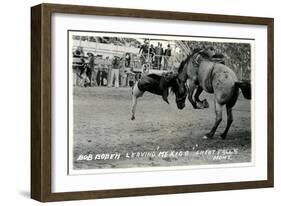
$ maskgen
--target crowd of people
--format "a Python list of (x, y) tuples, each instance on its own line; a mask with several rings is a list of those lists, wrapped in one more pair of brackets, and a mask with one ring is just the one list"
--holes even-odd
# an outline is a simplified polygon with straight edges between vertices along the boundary
[(145, 40), (143, 45), (140, 47), (139, 52), (141, 58), (141, 62), (142, 64), (149, 63), (151, 64), (153, 69), (163, 70), (167, 70), (168, 68), (168, 63), (170, 58), (172, 54), (172, 50), (170, 44), (168, 44), (166, 49), (163, 48), (161, 42), (158, 42), (157, 46), (156, 47), (152, 44), (149, 45), (149, 41), (147, 40)]
[(73, 65), (77, 78), (78, 76), (79, 83), (75, 83), (84, 86), (102, 86), (115, 87), (132, 85), (134, 78), (135, 74), (130, 71), (131, 56), (128, 52), (124, 55), (115, 55), (112, 59), (108, 56), (104, 58), (98, 55), (95, 55), (91, 52), (87, 52), (87, 56), (84, 55), (83, 47), (78, 47), (73, 53), (73, 57), (77, 59), (78, 57), (79, 64)]
[[(72, 56), (79, 59), (80, 64), (75, 66), (80, 82), (79, 84), (85, 86), (106, 86), (111, 87), (128, 86), (133, 84), (138, 77), (139, 79), (141, 74), (132, 71), (133, 67), (137, 67), (145, 69), (149, 64), (149, 69), (164, 70), (168, 70), (168, 63), (170, 58), (172, 54), (172, 50), (170, 45), (168, 43), (167, 48), (164, 49), (160, 41), (155, 48), (153, 44), (149, 44), (149, 40), (145, 40), (143, 44), (139, 46), (139, 55), (133, 55), (129, 53), (115, 55), (112, 59), (108, 56), (104, 58), (94, 54), (90, 52), (85, 53), (82, 46), (80, 46), (75, 49)], [(138, 66), (134, 65), (137, 60)]]
[(152, 69), (159, 70), (169, 70), (169, 61), (172, 54), (172, 47), (168, 44), (164, 49), (161, 41), (157, 42), (157, 46), (154, 46), (149, 39), (144, 39), (142, 44), (139, 39), (129, 38), (103, 37), (81, 36), (73, 36), (73, 40), (96, 42), (106, 44), (117, 44), (121, 46), (133, 47), (139, 49), (139, 53), (126, 53), (117, 55), (115, 54), (109, 54), (105, 57), (97, 54), (98, 53), (84, 52), (83, 46), (78, 46), (73, 52), (73, 56), (78, 64), (74, 63), (73, 67), (78, 75), (79, 85), (90, 86), (112, 86), (116, 87), (121, 86), (128, 86), (142, 75), (140, 73), (133, 71), (133, 69), (138, 68), (142, 70), (148, 70)]

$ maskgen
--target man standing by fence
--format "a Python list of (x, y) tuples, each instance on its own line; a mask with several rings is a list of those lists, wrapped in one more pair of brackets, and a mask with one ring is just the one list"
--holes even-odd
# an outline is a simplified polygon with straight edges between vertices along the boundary
[(165, 57), (164, 55), (164, 70), (168, 70), (169, 62), (171, 55), (172, 51), (169, 43), (167, 46), (167, 48), (164, 53)]
[(109, 87), (112, 87), (113, 85), (113, 81), (116, 81), (114, 82), (115, 88), (118, 88), (119, 86), (119, 71), (122, 66), (122, 62), (120, 57), (116, 56), (115, 56), (112, 62), (112, 67), (111, 76), (110, 80)]
[(145, 40), (144, 43), (140, 48), (139, 53), (141, 56), (140, 55), (141, 63), (142, 65), (146, 63), (149, 52), (149, 41), (147, 40)]
[(87, 52), (89, 59), (88, 68), (86, 73), (88, 78), (89, 78), (90, 84), (89, 82), (90, 86), (94, 85), (95, 87), (97, 84), (96, 79), (97, 73), (95, 69), (95, 61), (94, 56), (90, 51), (88, 54)]
[(155, 49), (155, 66), (159, 71), (161, 68), (161, 62), (163, 53), (163, 49), (161, 44), (159, 41), (158, 44), (156, 48)]

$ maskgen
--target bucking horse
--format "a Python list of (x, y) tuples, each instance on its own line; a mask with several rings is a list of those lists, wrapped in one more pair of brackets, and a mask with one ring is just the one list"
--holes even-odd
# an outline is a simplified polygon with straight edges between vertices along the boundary
[[(203, 90), (209, 93), (214, 93), (214, 101), (216, 118), (213, 126), (209, 133), (206, 134), (203, 138), (205, 139), (212, 138), (215, 133), (217, 128), (222, 120), (222, 110), (224, 105), (226, 105), (227, 119), (227, 125), (223, 133), (220, 135), (222, 139), (226, 138), (228, 131), (233, 121), (232, 109), (236, 102), (238, 98), (239, 93), (239, 89), (241, 89), (243, 96), (247, 99), (251, 99), (251, 85), (250, 81), (239, 81), (234, 71), (224, 64), (220, 62), (212, 61), (212, 57), (200, 54), (199, 50), (195, 50), (192, 54), (188, 56), (185, 60), (181, 62), (178, 72), (177, 80), (179, 87), (179, 91), (183, 91), (187, 83), (188, 87), (188, 98), (193, 107), (197, 109), (202, 103), (199, 98), (200, 95)], [(193, 100), (193, 95), (196, 88), (197, 88), (195, 96)]]
[(168, 97), (170, 90), (174, 93), (176, 98), (175, 99), (178, 109), (182, 109), (185, 107), (185, 103), (187, 95), (187, 88), (185, 87), (180, 87), (178, 76), (178, 72), (170, 72), (166, 73), (164, 73), (161, 75), (152, 73), (150, 74), (145, 74), (140, 80), (135, 83), (132, 89), (132, 113), (131, 120), (135, 120), (135, 115), (137, 103), (137, 99), (142, 96), (146, 92), (148, 92), (161, 96), (164, 101), (169, 104)]

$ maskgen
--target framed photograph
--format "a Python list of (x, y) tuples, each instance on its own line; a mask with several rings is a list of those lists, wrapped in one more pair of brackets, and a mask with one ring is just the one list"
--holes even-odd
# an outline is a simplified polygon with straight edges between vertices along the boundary
[(31, 183), (31, 197), (42, 202), (53, 201), (164, 194), (243, 189), (273, 187), (274, 180), (273, 103), (273, 47), (274, 21), (270, 18), (175, 12), (49, 4), (41, 4), (31, 8)]

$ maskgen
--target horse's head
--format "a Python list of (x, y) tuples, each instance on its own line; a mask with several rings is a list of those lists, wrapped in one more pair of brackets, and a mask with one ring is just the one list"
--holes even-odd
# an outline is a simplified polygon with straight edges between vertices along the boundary
[(187, 94), (187, 90), (186, 87), (181, 87), (181, 82), (179, 78), (178, 77), (178, 73), (172, 72), (168, 73), (166, 73), (163, 77), (161, 81), (160, 86), (162, 88), (163, 92), (162, 96), (163, 100), (169, 103), (168, 99), (167, 98), (169, 93), (168, 92), (168, 88), (171, 87), (172, 92), (175, 94), (176, 98), (176, 102), (178, 109), (183, 109), (185, 106), (185, 102)]
[(192, 78), (197, 75), (196, 72), (197, 70), (193, 65), (192, 61), (195, 55), (199, 53), (201, 49), (195, 49), (192, 54), (188, 55), (186, 59), (182, 61), (178, 69), (178, 74), (176, 80), (175, 78), (176, 83), (172, 89), (176, 95), (176, 99), (178, 108), (181, 109), (185, 107), (185, 100), (188, 92), (186, 84), (188, 79), (188, 78)]

